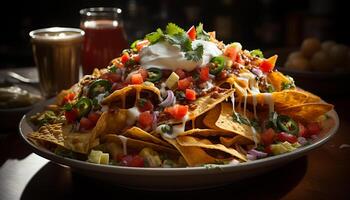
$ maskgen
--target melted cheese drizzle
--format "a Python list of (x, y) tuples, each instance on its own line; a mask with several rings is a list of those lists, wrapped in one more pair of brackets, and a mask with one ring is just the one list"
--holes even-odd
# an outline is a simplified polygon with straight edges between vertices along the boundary
[(274, 111), (274, 104), (273, 100), (272, 95), (271, 93), (260, 93), (263, 95), (264, 99), (264, 103), (268, 104), (269, 108), (269, 113), (273, 113)]
[(117, 135), (121, 142), (123, 147), (123, 154), (126, 155), (127, 155), (127, 141), (128, 137), (127, 139), (126, 137), (121, 135)]
[(172, 134), (164, 134), (164, 136), (172, 139), (176, 138), (178, 135), (185, 132), (185, 127), (186, 123), (189, 118), (188, 114), (187, 114), (183, 117), (182, 122), (182, 123), (177, 125), (173, 125), (172, 128)]

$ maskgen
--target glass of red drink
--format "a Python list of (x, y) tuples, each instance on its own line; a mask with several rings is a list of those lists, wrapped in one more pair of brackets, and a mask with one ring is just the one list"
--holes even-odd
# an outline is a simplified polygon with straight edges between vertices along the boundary
[(114, 8), (99, 7), (95, 8), (88, 8), (80, 10), (81, 20), (80, 26), (85, 32), (82, 57), (82, 62), (83, 74), (91, 74), (95, 68), (103, 68), (107, 66), (113, 58), (118, 57), (123, 49), (127, 48), (127, 44), (126, 35), (123, 27), (123, 23), (121, 17), (121, 13), (123, 11), (119, 8)]

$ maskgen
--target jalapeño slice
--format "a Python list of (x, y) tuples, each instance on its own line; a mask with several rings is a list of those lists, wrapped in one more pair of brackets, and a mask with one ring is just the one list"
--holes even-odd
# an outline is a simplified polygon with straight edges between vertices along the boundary
[(215, 75), (220, 73), (224, 68), (226, 64), (225, 58), (221, 57), (213, 57), (210, 62), (214, 65), (211, 65), (210, 68), (210, 74)]
[(105, 92), (110, 91), (111, 87), (111, 83), (107, 80), (103, 79), (98, 79), (91, 84), (88, 92), (88, 96), (91, 98), (95, 97), (100, 94)]
[(90, 99), (86, 97), (83, 97), (79, 99), (74, 106), (76, 109), (77, 107), (78, 113), (78, 118), (80, 118), (88, 114), (90, 111), (92, 107), (92, 103)]
[(298, 125), (293, 119), (288, 116), (284, 115), (279, 115), (277, 118), (277, 123), (278, 127), (280, 130), (289, 134), (296, 135), (299, 133), (299, 127)]
[(159, 81), (162, 77), (162, 71), (160, 69), (156, 68), (151, 68), (147, 70), (148, 72), (148, 77), (147, 81), (154, 82), (152, 83)]

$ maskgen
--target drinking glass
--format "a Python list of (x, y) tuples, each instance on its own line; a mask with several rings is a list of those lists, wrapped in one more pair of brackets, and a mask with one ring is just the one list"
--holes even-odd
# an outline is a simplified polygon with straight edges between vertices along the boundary
[(68, 89), (79, 80), (79, 69), (81, 65), (81, 52), (84, 34), (83, 30), (74, 28), (58, 27), (50, 27), (31, 31), (29, 34), (31, 38), (34, 59), (38, 70), (41, 92), (44, 98), (48, 98), (56, 95), (63, 89)]
[(123, 22), (120, 15), (122, 11), (120, 8), (96, 7), (98, 8), (88, 8), (80, 10), (81, 20), (80, 24), (80, 28), (85, 31), (85, 35), (83, 49), (82, 60), (83, 74), (91, 74), (95, 68), (103, 68), (107, 66), (112, 59), (119, 56), (123, 49), (127, 48), (127, 44), (126, 35), (123, 26)]

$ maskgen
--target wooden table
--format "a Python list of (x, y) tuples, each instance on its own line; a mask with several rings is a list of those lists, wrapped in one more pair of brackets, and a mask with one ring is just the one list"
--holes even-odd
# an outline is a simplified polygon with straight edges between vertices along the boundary
[(122, 188), (102, 181), (96, 180), (71, 172), (69, 168), (58, 165), (32, 153), (20, 138), (16, 130), (8, 132), (0, 131), (0, 199), (80, 199), (84, 196), (101, 199), (113, 199), (135, 197), (151, 199), (165, 199), (169, 198), (184, 199), (218, 199), (224, 197), (232, 199), (336, 199), (350, 199), (350, 147), (340, 148), (344, 144), (350, 144), (350, 120), (349, 97), (333, 97), (329, 102), (334, 104), (340, 119), (340, 127), (336, 135), (327, 143), (321, 147), (311, 152), (307, 155), (269, 173), (225, 186), (204, 190), (177, 192), (164, 192), (144, 191)]

